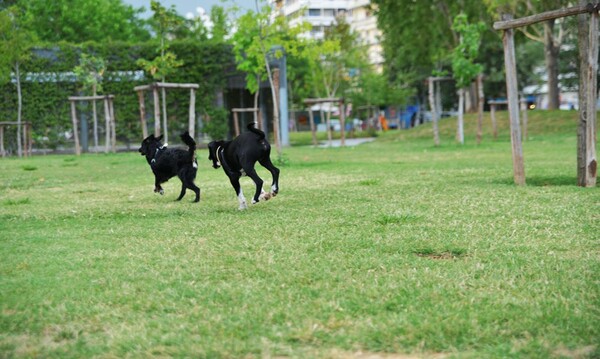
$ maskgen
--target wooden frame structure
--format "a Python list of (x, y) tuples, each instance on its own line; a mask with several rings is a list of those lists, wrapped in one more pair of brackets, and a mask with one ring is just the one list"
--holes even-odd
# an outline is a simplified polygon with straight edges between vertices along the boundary
[[(144, 91), (152, 90), (154, 106), (154, 117), (155, 121), (154, 126), (154, 135), (159, 136), (161, 132), (161, 118), (159, 89), (190, 89), (190, 95), (189, 113), (188, 132), (193, 139), (195, 136), (195, 122), (196, 118), (195, 103), (195, 93), (199, 86), (198, 84), (186, 83), (169, 83), (158, 82), (147, 85), (135, 86), (134, 89), (138, 94), (140, 117), (143, 138), (148, 137), (148, 131), (146, 121), (146, 110), (144, 98)], [(168, 137), (167, 124), (164, 120), (163, 125), (164, 142), (168, 142)]]
[[(497, 107), (503, 105), (508, 105), (508, 100), (491, 100), (487, 102), (490, 107), (490, 116), (492, 125), (493, 135), (494, 139), (497, 139), (498, 132), (497, 125), (496, 117), (495, 115)], [(520, 106), (521, 114), (523, 118), (523, 137), (526, 141), (528, 139), (527, 130), (528, 117), (527, 110), (527, 102), (525, 98), (521, 97), (520, 101)]]
[[(308, 107), (309, 118), (312, 135), (313, 145), (316, 146), (318, 145), (316, 134), (316, 130), (314, 122), (313, 113), (311, 106), (316, 104), (331, 103), (338, 103), (339, 107), (340, 119), (340, 124), (341, 146), (345, 146), (345, 117), (344, 98), (310, 98), (304, 100), (304, 104)], [(328, 116), (327, 123), (327, 131), (329, 140), (331, 145), (331, 129)]]
[[(109, 148), (113, 153), (116, 152), (116, 127), (114, 109), (114, 95), (98, 95), (96, 96), (72, 96), (68, 98), (71, 106), (71, 116), (74, 136), (75, 144), (75, 151), (76, 155), (81, 155), (81, 150), (79, 138), (78, 124), (76, 106), (76, 102), (83, 101), (94, 101), (103, 100), (104, 104), (105, 122), (105, 133), (106, 138), (105, 143), (105, 153), (109, 153)], [(97, 118), (94, 118), (94, 129), (97, 129)]]
[(514, 29), (520, 27), (558, 18), (589, 13), (589, 31), (580, 20), (579, 33), (581, 70), (579, 83), (580, 95), (578, 138), (578, 185), (585, 187), (596, 187), (597, 165), (595, 144), (596, 140), (596, 114), (598, 55), (598, 28), (600, 4), (586, 4), (582, 0), (580, 5), (542, 13), (514, 20), (511, 15), (502, 15), (502, 21), (494, 22), (494, 30), (504, 30), (503, 38), (508, 106), (509, 115), (510, 119), (514, 182), (518, 185), (525, 185), (524, 162), (519, 121), (519, 107), (514, 39)]
[(240, 135), (240, 126), (239, 122), (238, 113), (244, 113), (249, 112), (256, 113), (258, 121), (257, 127), (258, 129), (262, 129), (261, 113), (259, 108), (233, 108), (232, 110), (234, 123), (234, 127), (235, 135), (236, 137)]
[[(20, 122), (23, 129), (22, 133), (23, 141), (23, 153), (25, 157), (31, 156), (32, 150), (32, 126), (31, 122)], [(0, 157), (6, 157), (6, 151), (4, 146), (4, 142), (5, 128), (9, 126), (19, 126), (19, 122), (7, 121), (9, 122), (0, 122)]]

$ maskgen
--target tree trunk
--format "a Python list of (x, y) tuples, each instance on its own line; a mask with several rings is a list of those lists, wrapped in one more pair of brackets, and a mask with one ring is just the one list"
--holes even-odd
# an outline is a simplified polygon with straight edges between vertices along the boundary
[(546, 66), (548, 77), (548, 109), (554, 110), (559, 108), (559, 98), (558, 63), (559, 47), (555, 44), (553, 32), (554, 28), (555, 20), (549, 20), (544, 23), (544, 36), (545, 58)]
[(19, 62), (17, 61), (15, 65), (15, 71), (17, 87), (18, 101), (17, 125), (17, 144), (18, 158), (23, 156), (21, 136), (22, 116), (22, 97), (20, 77), (20, 71)]

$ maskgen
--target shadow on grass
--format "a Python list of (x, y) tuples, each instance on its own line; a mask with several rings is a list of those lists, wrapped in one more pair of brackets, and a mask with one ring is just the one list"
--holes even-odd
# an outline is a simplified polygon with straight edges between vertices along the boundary
[[(577, 186), (577, 176), (559, 176), (526, 176), (526, 185), (531, 186), (541, 187), (556, 186)], [(497, 179), (496, 183), (501, 184), (510, 185), (514, 185), (514, 180), (512, 177), (510, 178)]]

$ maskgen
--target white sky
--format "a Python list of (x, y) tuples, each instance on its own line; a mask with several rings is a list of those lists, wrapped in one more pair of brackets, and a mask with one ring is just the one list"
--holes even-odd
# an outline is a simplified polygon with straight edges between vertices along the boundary
[[(203, 7), (208, 14), (213, 5), (219, 5), (226, 9), (230, 8), (234, 4), (240, 8), (242, 13), (244, 13), (248, 10), (256, 11), (255, 0), (159, 0), (164, 7), (169, 8), (174, 5), (179, 14), (185, 17), (188, 13), (192, 13), (194, 16), (198, 16), (197, 7)], [(122, 0), (123, 3), (131, 5), (136, 8), (145, 7), (147, 16), (151, 16), (150, 7), (150, 0)], [(264, 0), (258, 0), (259, 8), (264, 4)]]

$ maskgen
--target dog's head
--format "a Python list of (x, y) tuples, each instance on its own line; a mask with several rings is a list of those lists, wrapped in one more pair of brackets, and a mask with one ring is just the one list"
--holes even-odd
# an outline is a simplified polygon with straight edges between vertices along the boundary
[(162, 145), (161, 141), (163, 137), (163, 135), (161, 135), (157, 138), (152, 134), (142, 141), (141, 146), (138, 151), (139, 151), (141, 155), (145, 156), (149, 154), (153, 154), (156, 150), (156, 148), (160, 148)]
[(209, 156), (207, 158), (213, 162), (213, 168), (218, 169), (220, 166), (219, 161), (217, 156), (217, 152), (219, 149), (219, 147), (223, 147), (224, 141), (213, 141), (208, 144)]

